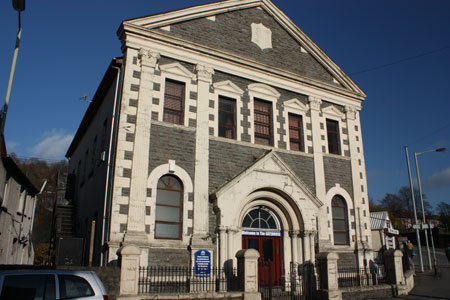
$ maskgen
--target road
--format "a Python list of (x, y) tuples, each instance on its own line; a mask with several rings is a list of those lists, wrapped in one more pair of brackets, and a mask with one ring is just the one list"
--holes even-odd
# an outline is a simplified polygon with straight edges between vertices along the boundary
[(426, 248), (424, 246), (422, 250), (424, 258), (424, 272), (420, 274), (420, 268), (418, 256), (414, 256), (416, 274), (415, 283), (415, 288), (406, 296), (399, 298), (389, 298), (392, 299), (429, 300), (450, 300), (450, 264), (445, 255), (444, 249), (436, 249), (436, 259), (439, 272), (436, 277), (434, 270), (430, 270), (427, 260)]

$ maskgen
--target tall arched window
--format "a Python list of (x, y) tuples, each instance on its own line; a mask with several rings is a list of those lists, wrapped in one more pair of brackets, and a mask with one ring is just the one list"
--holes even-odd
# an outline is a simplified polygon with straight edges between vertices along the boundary
[(348, 245), (349, 243), (348, 221), (347, 206), (345, 200), (341, 196), (335, 195), (332, 200), (332, 214), (333, 222), (334, 244), (337, 245)]
[(179, 179), (171, 175), (164, 175), (159, 180), (157, 186), (156, 204), (155, 223), (155, 238), (160, 239), (181, 239), (182, 227), (183, 192), (183, 186)]

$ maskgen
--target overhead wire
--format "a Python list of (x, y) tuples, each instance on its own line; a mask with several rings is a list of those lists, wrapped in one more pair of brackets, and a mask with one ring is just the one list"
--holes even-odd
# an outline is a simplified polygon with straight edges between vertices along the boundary
[(450, 49), (450, 45), (443, 47), (426, 52), (416, 55), (407, 57), (388, 63), (373, 67), (359, 71), (347, 74), (350, 76), (358, 75), (361, 74), (377, 70), (405, 62), (411, 60), (430, 55), (449, 49)]

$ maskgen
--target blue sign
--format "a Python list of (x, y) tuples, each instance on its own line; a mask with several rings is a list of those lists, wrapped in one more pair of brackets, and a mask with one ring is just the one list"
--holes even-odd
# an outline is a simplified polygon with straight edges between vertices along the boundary
[(242, 235), (254, 236), (271, 237), (281, 237), (281, 232), (277, 231), (266, 231), (248, 230), (243, 230), (242, 233)]
[(209, 277), (210, 275), (211, 263), (211, 255), (209, 251), (205, 250), (199, 250), (194, 253), (194, 276), (199, 277)]

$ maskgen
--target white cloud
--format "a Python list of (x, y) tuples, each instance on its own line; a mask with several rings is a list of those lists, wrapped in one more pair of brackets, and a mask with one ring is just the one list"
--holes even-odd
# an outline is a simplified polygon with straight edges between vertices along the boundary
[(448, 167), (448, 168), (440, 172), (434, 174), (426, 180), (425, 181), (423, 185), (425, 187), (433, 188), (437, 188), (450, 187), (450, 167)]
[(68, 134), (55, 129), (51, 131), (44, 134), (41, 141), (37, 145), (33, 147), (33, 156), (44, 159), (55, 160), (59, 160), (64, 159), (64, 156), (73, 138), (73, 134)]

